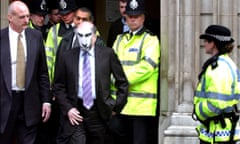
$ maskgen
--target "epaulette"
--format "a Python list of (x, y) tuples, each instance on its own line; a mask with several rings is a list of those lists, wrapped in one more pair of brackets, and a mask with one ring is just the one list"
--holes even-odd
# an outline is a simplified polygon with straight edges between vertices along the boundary
[(157, 35), (148, 29), (145, 29), (145, 32), (149, 33), (151, 36), (154, 36)]
[(211, 65), (212, 69), (215, 69), (218, 65), (217, 60), (216, 60), (212, 62)]

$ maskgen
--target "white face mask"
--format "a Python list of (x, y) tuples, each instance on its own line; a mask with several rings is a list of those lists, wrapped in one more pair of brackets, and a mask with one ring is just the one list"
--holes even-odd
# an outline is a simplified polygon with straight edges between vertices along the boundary
[(93, 34), (92, 30), (88, 28), (84, 29), (80, 29), (82, 30), (78, 32), (79, 44), (81, 49), (85, 51), (89, 51), (90, 50), (92, 46), (92, 42)]

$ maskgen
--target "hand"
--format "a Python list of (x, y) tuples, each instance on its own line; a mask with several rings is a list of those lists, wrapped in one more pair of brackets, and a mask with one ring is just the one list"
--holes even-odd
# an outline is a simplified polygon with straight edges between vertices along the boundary
[(43, 122), (48, 122), (46, 121), (50, 118), (51, 110), (51, 104), (49, 103), (43, 103), (42, 110), (42, 114)]
[(112, 116), (115, 116), (116, 114), (116, 112), (112, 111)]
[(83, 117), (81, 116), (79, 111), (75, 108), (71, 108), (68, 112), (68, 116), (69, 120), (72, 125), (78, 125), (80, 124), (78, 123), (83, 121)]

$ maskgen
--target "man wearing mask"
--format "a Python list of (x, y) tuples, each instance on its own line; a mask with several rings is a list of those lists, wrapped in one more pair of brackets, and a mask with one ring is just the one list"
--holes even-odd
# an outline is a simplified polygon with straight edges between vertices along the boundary
[[(59, 46), (57, 53), (56, 59), (60, 58), (62, 56), (60, 56), (64, 51), (69, 50), (73, 48), (78, 48), (79, 46), (78, 39), (77, 41), (78, 34), (76, 30), (76, 26), (77, 27), (83, 22), (87, 21), (93, 23), (94, 19), (92, 12), (87, 8), (85, 7), (81, 7), (75, 11), (75, 14), (73, 19), (73, 23), (75, 28), (67, 32), (63, 38)], [(95, 43), (97, 45), (101, 46), (105, 46), (105, 44), (101, 38), (100, 37), (98, 31), (97, 32), (97, 39)]]
[[(113, 113), (119, 114), (126, 102), (128, 89), (128, 82), (126, 78), (121, 65), (113, 50), (109, 48), (104, 48), (101, 46), (95, 45), (96, 39), (96, 28), (91, 22), (83, 22), (77, 26), (76, 31), (80, 37), (76, 38), (79, 42), (79, 47), (67, 51), (61, 55), (61, 59), (57, 61), (53, 88), (56, 99), (60, 107), (62, 115), (61, 116), (62, 120), (59, 135), (57, 140), (59, 144), (105, 144), (105, 137), (107, 128), (106, 125), (110, 119)], [(117, 94), (116, 99), (112, 99), (110, 91), (111, 75), (113, 75), (116, 81), (115, 83)]]

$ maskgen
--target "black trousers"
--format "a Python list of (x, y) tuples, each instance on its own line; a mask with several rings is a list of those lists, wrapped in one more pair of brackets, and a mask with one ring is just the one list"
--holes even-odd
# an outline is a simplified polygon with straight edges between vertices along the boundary
[(3, 134), (0, 134), (0, 144), (12, 144), (13, 142), (13, 141), (17, 140), (17, 144), (34, 144), (37, 133), (38, 126), (37, 125), (29, 127), (28, 128), (25, 124), (24, 113), (24, 101), (23, 103), (24, 97), (24, 92), (19, 92), (13, 91), (12, 94), (12, 105), (8, 120), (5, 130)]
[(150, 144), (148, 143), (154, 144), (158, 142), (156, 141), (154, 141), (155, 137), (154, 135), (155, 135), (153, 131), (153, 127), (157, 128), (157, 125), (155, 125), (155, 117), (143, 116), (131, 116), (121, 115), (117, 115), (112, 118), (110, 123), (109, 126), (111, 131), (112, 131), (114, 139), (114, 143), (117, 144), (123, 144), (121, 143), (128, 144)]
[[(89, 110), (84, 107), (81, 99), (79, 99), (77, 108), (80, 112), (80, 114), (83, 118), (83, 122), (76, 126), (74, 126), (74, 133), (69, 136), (63, 135), (59, 133), (59, 135), (57, 139), (57, 144), (105, 144), (105, 142), (107, 127), (105, 123), (101, 118), (96, 105), (96, 102), (94, 102), (94, 104), (92, 108), (90, 109)], [(60, 131), (61, 133), (61, 128)]]
[(35, 144), (56, 144), (56, 141), (58, 130), (60, 126), (60, 110), (58, 104), (54, 100), (51, 104), (51, 108), (52, 110), (51, 115), (48, 121), (44, 123), (41, 123), (41, 126), (39, 126), (38, 133)]
[(80, 112), (83, 117), (83, 124), (85, 132), (86, 138), (86, 144), (105, 144), (106, 133), (107, 127), (105, 123), (100, 116), (98, 109), (97, 111), (96, 101), (94, 101), (94, 104), (92, 108), (88, 110), (83, 105), (83, 103), (81, 99), (79, 99), (78, 104), (79, 107), (78, 108)]

